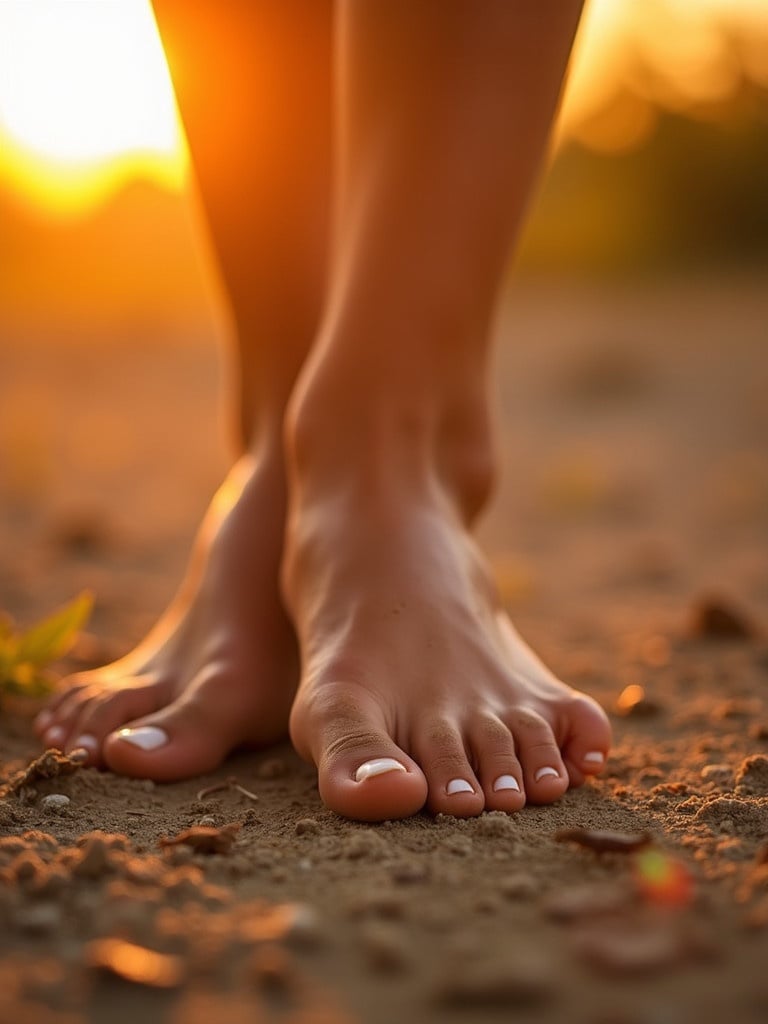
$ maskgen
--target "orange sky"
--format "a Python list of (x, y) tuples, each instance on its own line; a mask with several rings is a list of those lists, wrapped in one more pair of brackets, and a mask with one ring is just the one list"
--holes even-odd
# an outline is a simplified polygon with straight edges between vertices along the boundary
[[(168, 74), (148, 0), (87, 0), (65, 4), (58, 0), (5, 0), (0, 6), (0, 177), (28, 199), (55, 213), (80, 213), (93, 207), (129, 180), (141, 176), (178, 189), (184, 180), (186, 159)], [(598, 149), (619, 150), (642, 143), (652, 130), (658, 105), (686, 110), (705, 108), (728, 98), (744, 76), (768, 87), (768, 2), (760, 0), (591, 0), (583, 23), (561, 123), (561, 137), (573, 138)]]

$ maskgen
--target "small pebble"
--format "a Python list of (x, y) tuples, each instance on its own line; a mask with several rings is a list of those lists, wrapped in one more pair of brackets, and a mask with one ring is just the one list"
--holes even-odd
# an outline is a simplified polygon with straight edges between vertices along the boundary
[(216, 827), (216, 821), (214, 817), (209, 815), (207, 815), (200, 818), (197, 823), (198, 826), (207, 827)]
[(58, 815), (62, 813), (71, 803), (70, 797), (63, 794), (58, 794), (54, 793), (43, 797), (40, 802), (40, 807), (45, 813)]
[(736, 776), (736, 790), (740, 795), (759, 796), (768, 796), (768, 756), (757, 754), (746, 758), (740, 766)]
[(305, 835), (315, 835), (319, 833), (320, 827), (316, 819), (307, 817), (297, 820), (295, 824), (295, 833), (300, 836)]

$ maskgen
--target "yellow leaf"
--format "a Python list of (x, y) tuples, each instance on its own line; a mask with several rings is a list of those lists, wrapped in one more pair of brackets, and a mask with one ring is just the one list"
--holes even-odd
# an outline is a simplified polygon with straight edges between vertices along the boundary
[(17, 666), (27, 662), (33, 666), (40, 667), (63, 656), (71, 647), (75, 640), (79, 631), (87, 620), (92, 609), (93, 599), (89, 592), (84, 592), (71, 602), (47, 618), (36, 624), (20, 637), (13, 661)]

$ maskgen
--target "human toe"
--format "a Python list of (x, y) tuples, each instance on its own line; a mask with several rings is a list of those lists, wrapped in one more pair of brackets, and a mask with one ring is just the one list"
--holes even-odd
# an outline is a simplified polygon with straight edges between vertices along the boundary
[(509, 725), (513, 734), (523, 769), (525, 791), (529, 803), (543, 804), (550, 803), (562, 796), (569, 786), (569, 777), (551, 726), (540, 714), (526, 709), (519, 709), (510, 716)]
[(317, 764), (319, 793), (324, 803), (337, 814), (357, 820), (374, 821), (398, 819), (411, 816), (423, 808), (427, 795), (427, 783), (417, 763), (397, 745), (386, 729), (382, 714), (373, 701), (354, 702), (347, 693), (335, 695), (326, 691), (318, 697), (297, 702), (291, 717), (291, 735), (299, 751)]
[(129, 721), (105, 736), (102, 745), (102, 756), (106, 765), (116, 773), (136, 778), (150, 778), (158, 782), (174, 781), (192, 777), (215, 769), (241, 740), (239, 729), (242, 723), (217, 721), (211, 713), (211, 708), (192, 700), (181, 698), (156, 713)]
[(156, 686), (148, 685), (123, 688), (103, 693), (83, 703), (78, 712), (69, 723), (64, 748), (67, 752), (77, 749), (88, 750), (88, 764), (99, 765), (103, 764), (101, 751), (105, 738), (125, 723), (156, 710), (157, 706)]
[(514, 739), (506, 725), (494, 715), (479, 717), (470, 728), (470, 739), (485, 800), (485, 810), (517, 811), (525, 805), (525, 794), (522, 768), (516, 754)]
[(577, 785), (583, 782), (585, 776), (596, 775), (604, 769), (611, 744), (611, 727), (605, 711), (591, 698), (583, 694), (577, 694), (566, 711), (568, 726), (567, 736), (562, 748), (563, 755), (573, 785)]
[(428, 782), (429, 791), (427, 804), (432, 813), (444, 813), (459, 817), (472, 817), (481, 814), (485, 803), (483, 790), (470, 764), (460, 730), (452, 722), (438, 721), (427, 724), (417, 736), (414, 746), (414, 751)]

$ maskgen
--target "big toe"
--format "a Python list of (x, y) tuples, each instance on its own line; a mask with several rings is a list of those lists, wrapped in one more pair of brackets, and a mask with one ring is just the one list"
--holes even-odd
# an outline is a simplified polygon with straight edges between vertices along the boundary
[(309, 756), (317, 764), (319, 793), (326, 806), (340, 815), (357, 820), (378, 821), (405, 818), (417, 813), (425, 804), (427, 797), (427, 782), (420, 768), (394, 741), (385, 728), (382, 716), (372, 702), (364, 708), (350, 706), (350, 702), (343, 698), (324, 700), (322, 710), (294, 714), (291, 727), (292, 737), (299, 751)]
[(103, 743), (102, 754), (105, 764), (116, 773), (137, 778), (150, 778), (159, 782), (170, 782), (203, 774), (217, 767), (237, 744), (238, 738), (233, 728), (226, 724), (212, 723), (210, 711), (195, 701), (180, 699), (156, 713), (132, 721), (107, 736)]

